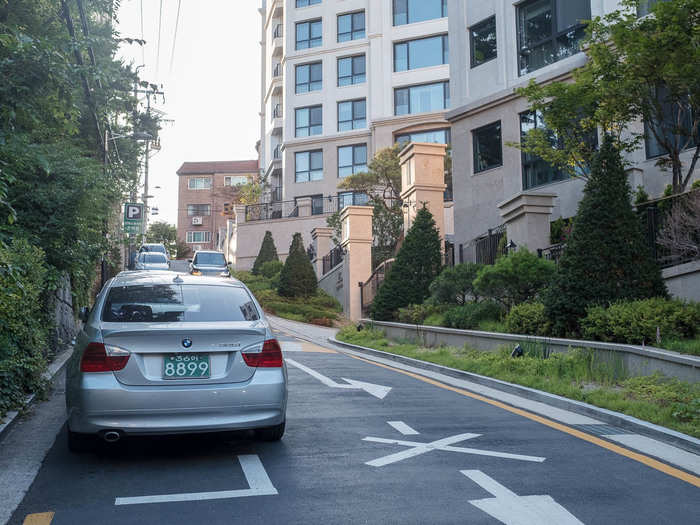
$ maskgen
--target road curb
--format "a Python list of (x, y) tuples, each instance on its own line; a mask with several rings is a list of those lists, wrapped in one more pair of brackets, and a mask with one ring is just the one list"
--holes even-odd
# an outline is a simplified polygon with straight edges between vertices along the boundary
[[(31, 405), (36, 398), (36, 394), (29, 394), (25, 399), (20, 410), (12, 411), (8, 412), (0, 423), (0, 443), (5, 438), (9, 431), (19, 419), (19, 415)], [(73, 347), (69, 346), (67, 349), (58, 354), (52, 362), (47, 366), (47, 371), (42, 374), (43, 378), (51, 382), (65, 367), (73, 352)]]
[(422, 369), (469, 381), (528, 399), (544, 403), (555, 407), (591, 417), (626, 430), (662, 441), (696, 454), (700, 454), (700, 440), (673, 430), (641, 420), (637, 418), (553, 394), (488, 377), (428, 362), (337, 340), (331, 337), (327, 340), (333, 344), (353, 350), (359, 353), (368, 354)]

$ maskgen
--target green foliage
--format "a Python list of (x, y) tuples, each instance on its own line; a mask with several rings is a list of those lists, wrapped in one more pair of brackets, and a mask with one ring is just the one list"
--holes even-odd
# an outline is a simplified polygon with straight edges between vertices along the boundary
[[(654, 346), (663, 345), (664, 341), (688, 339), (700, 334), (700, 304), (660, 298), (653, 298), (644, 300), (617, 302), (606, 308), (599, 306), (589, 308), (586, 317), (581, 320), (581, 327), (584, 338), (593, 340), (635, 344), (644, 344)], [(658, 328), (660, 340), (656, 341)]]
[(25, 395), (41, 389), (43, 382), (41, 376), (45, 366), (47, 347), (49, 322), (43, 309), (43, 297), (46, 292), (46, 283), (48, 270), (45, 264), (43, 251), (24, 240), (15, 239), (10, 246), (0, 245), (0, 418), (6, 411), (20, 407)]
[(573, 228), (573, 218), (569, 218), (565, 219), (561, 217), (550, 223), (550, 243), (552, 244), (565, 243), (570, 235)]
[(503, 313), (503, 309), (501, 305), (491, 301), (466, 303), (460, 306), (453, 307), (446, 311), (444, 317), (445, 326), (452, 328), (463, 329), (475, 329), (479, 328), (480, 324), (485, 321), (498, 321)]
[(292, 241), (286, 261), (280, 275), (280, 280), (278, 290), (279, 295), (286, 297), (299, 297), (312, 296), (316, 294), (317, 286), (317, 282), (316, 275), (303, 244), (303, 240), (300, 233), (295, 233)]
[(269, 279), (273, 278), (281, 272), (285, 264), (277, 260), (269, 261), (262, 264), (261, 268), (259, 273), (264, 277)]
[(437, 314), (441, 314), (445, 311), (445, 307), (429, 304), (420, 304), (416, 305), (409, 305), (404, 308), (399, 308), (397, 315), (399, 322), (410, 324), (423, 324), (426, 319)]
[(270, 261), (279, 261), (278, 256), (274, 240), (270, 231), (266, 231), (257, 257), (256, 258), (252, 270), (253, 274), (259, 274), (263, 264)]
[(380, 320), (392, 319), (399, 308), (412, 304), (421, 304), (429, 295), (429, 286), (440, 271), (441, 265), (440, 238), (431, 213), (424, 206), (417, 213), (413, 224), (409, 230), (393, 264), (379, 290), (372, 304), (372, 318)]
[(444, 268), (435, 280), (430, 284), (430, 302), (437, 304), (462, 304), (467, 300), (471, 299), (478, 300), (478, 295), (473, 284), (479, 270), (481, 269), (482, 265), (475, 263), (463, 263), (450, 267)]
[(623, 299), (639, 299), (667, 295), (659, 268), (651, 256), (643, 238), (639, 223), (630, 203), (630, 190), (620, 155), (610, 138), (606, 135), (599, 153), (595, 158), (589, 179), (584, 190), (584, 196), (579, 205), (573, 231), (561, 258), (551, 287), (543, 297), (547, 318), (551, 320), (553, 335), (578, 335), (580, 319), (586, 315), (586, 309), (592, 305), (607, 305)]
[(177, 231), (175, 226), (163, 221), (161, 221), (150, 224), (146, 236), (146, 241), (149, 243), (160, 243), (164, 244), (170, 258), (177, 254)]
[(663, 340), (661, 344), (662, 348), (681, 353), (700, 356), (700, 334), (693, 339), (675, 340)]
[(500, 303), (509, 309), (516, 304), (535, 299), (550, 282), (556, 269), (554, 263), (539, 257), (525, 249), (521, 249), (506, 256), (498, 258), (494, 265), (485, 266), (480, 269), (474, 282), (474, 287), (479, 294)]
[(642, 185), (638, 185), (635, 192), (634, 205), (637, 206), (650, 200), (649, 196)]
[(177, 239), (176, 244), (176, 259), (185, 259), (189, 258), (193, 255), (192, 250), (188, 244)]
[(540, 302), (525, 302), (512, 307), (505, 319), (506, 329), (509, 333), (518, 334), (544, 336), (548, 335), (550, 330), (550, 323), (545, 314), (545, 306)]

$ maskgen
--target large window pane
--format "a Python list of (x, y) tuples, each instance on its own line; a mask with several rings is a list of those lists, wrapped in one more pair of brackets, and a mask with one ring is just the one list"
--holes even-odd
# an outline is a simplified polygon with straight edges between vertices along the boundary
[(395, 63), (395, 71), (401, 71), (449, 63), (448, 50), (448, 40), (446, 35), (437, 36), (419, 39), (398, 43), (394, 45)]
[(495, 16), (493, 16), (475, 25), (470, 29), (471, 43), (471, 67), (475, 67), (496, 58), (497, 54), (496, 21)]
[[(553, 167), (538, 156), (523, 152), (521, 156), (522, 160), (522, 178), (523, 190), (567, 179), (569, 176), (567, 172)], [(543, 120), (541, 114), (529, 111), (520, 114), (521, 140), (531, 129), (538, 128), (544, 128)], [(549, 137), (554, 147), (556, 140), (552, 133)]]
[(312, 107), (298, 108), (295, 111), (295, 137), (304, 137), (321, 134), (322, 132), (322, 106), (310, 106)]
[(396, 142), (403, 144), (410, 142), (426, 143), (447, 144), (451, 142), (449, 129), (442, 129), (440, 130), (435, 130), (415, 132), (406, 134), (401, 134), (396, 136)]
[[(696, 147), (700, 136), (700, 128), (693, 131), (694, 116), (690, 104), (679, 105), (671, 103), (668, 98), (668, 88), (662, 87), (657, 92), (657, 102), (661, 106), (665, 119), (661, 122), (644, 122), (645, 149), (647, 158), (659, 157), (668, 154), (667, 149), (663, 147), (661, 141), (670, 144), (678, 144), (680, 149)], [(662, 141), (657, 140), (657, 135)]]
[(397, 115), (437, 111), (445, 108), (449, 106), (449, 86), (448, 82), (441, 82), (437, 83), (421, 85), (404, 88), (397, 88), (395, 91), (395, 114)]
[(359, 145), (343, 146), (338, 148), (338, 177), (341, 178), (354, 174), (366, 171), (367, 167), (367, 147), (364, 143)]
[(337, 38), (338, 42), (342, 42), (364, 38), (365, 36), (365, 16), (364, 11), (360, 12), (340, 15), (337, 18)]
[(339, 58), (337, 62), (338, 72), (338, 86), (344, 86), (361, 83), (365, 82), (366, 78), (365, 73), (365, 54), (356, 56)]
[(296, 82), (295, 89), (296, 93), (305, 93), (311, 91), (320, 90), (322, 87), (322, 66), (321, 62), (315, 62), (315, 63), (296, 66), (296, 73), (295, 78)]
[(320, 19), (297, 23), (295, 33), (297, 50), (320, 46), (322, 42), (322, 24), (321, 19)]
[(413, 23), (445, 17), (447, 16), (447, 0), (393, 0), (393, 21), (394, 25), (400, 25)]
[(299, 152), (295, 153), (295, 182), (306, 182), (320, 180), (323, 178), (323, 155), (322, 150)]
[(348, 131), (354, 129), (361, 129), (366, 127), (366, 103), (364, 99), (359, 99), (361, 100), (338, 102), (338, 131)]
[(474, 164), (474, 172), (476, 173), (497, 167), (502, 165), (501, 125), (499, 121), (477, 129), (472, 131), (473, 152)]
[(302, 7), (304, 7), (316, 4), (320, 4), (322, 0), (296, 0), (296, 6), (297, 8)]

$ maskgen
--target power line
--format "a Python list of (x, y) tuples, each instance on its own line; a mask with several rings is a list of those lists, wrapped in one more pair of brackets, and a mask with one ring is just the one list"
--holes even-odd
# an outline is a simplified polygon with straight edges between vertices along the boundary
[(175, 29), (172, 48), (170, 64), (169, 68), (169, 72), (172, 72), (174, 60), (176, 43), (177, 37), (178, 24), (179, 20), (181, 4), (181, 0), (178, 0), (177, 14), (176, 17)]
[(162, 14), (163, 0), (160, 0), (158, 30), (157, 50), (156, 63), (156, 77), (158, 76), (159, 68), (159, 58), (160, 52), (161, 36), (162, 18)]
[[(143, 4), (143, 0), (140, 0), (140, 24), (141, 40), (143, 41), (145, 40), (144, 35), (144, 27)], [(142, 55), (142, 63), (145, 64), (145, 47), (142, 43), (141, 47)]]

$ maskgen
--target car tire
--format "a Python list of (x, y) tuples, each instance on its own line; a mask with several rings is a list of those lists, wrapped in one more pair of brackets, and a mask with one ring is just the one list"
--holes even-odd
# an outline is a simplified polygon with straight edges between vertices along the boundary
[(69, 429), (67, 430), (68, 438), (68, 448), (71, 453), (82, 453), (92, 451), (95, 444), (94, 436), (88, 434), (84, 434), (73, 432)]
[(284, 434), (286, 422), (284, 420), (281, 424), (271, 427), (256, 430), (256, 438), (262, 441), (272, 442), (281, 440)]

